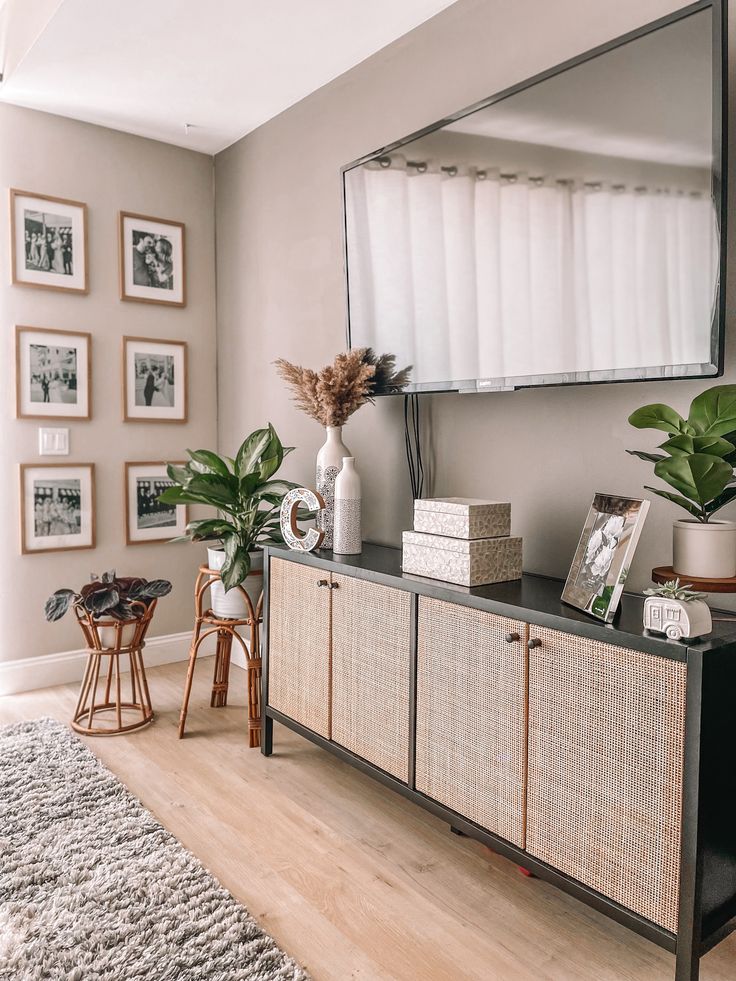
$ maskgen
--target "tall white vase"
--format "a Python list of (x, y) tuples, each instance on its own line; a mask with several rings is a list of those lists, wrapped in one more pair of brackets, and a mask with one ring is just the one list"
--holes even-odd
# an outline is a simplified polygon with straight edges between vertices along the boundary
[(317, 489), (325, 501), (325, 510), (317, 516), (317, 527), (325, 533), (321, 548), (333, 548), (334, 510), (334, 491), (336, 478), (341, 469), (344, 458), (352, 456), (349, 450), (342, 442), (342, 426), (330, 427), (329, 425), (326, 429), (326, 440), (318, 453), (316, 461), (316, 481)]
[(345, 457), (341, 471), (337, 477), (335, 485), (334, 514), (334, 539), (333, 550), (335, 554), (351, 555), (359, 554), (362, 550), (361, 511), (361, 482), (355, 467), (354, 457)]

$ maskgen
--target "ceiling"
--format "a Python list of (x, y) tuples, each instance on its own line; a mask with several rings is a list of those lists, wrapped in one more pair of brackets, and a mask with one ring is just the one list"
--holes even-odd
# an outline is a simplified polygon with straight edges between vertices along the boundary
[[(0, 0), (7, 16), (2, 59), (6, 77), (0, 86), (0, 101), (58, 114), (209, 153), (216, 153), (450, 5), (454, 0), (291, 0), (182, 0), (157, 4), (146, 0), (46, 0), (44, 23), (30, 23), (29, 0)], [(36, 22), (41, 6), (34, 0)]]

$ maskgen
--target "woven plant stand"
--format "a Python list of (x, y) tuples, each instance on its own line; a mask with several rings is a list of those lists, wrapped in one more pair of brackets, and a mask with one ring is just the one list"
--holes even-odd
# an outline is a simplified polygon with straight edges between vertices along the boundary
[[(141, 616), (130, 620), (96, 619), (79, 604), (73, 608), (87, 644), (87, 662), (78, 700), (71, 725), (74, 730), (85, 735), (117, 735), (139, 729), (151, 723), (154, 717), (142, 654), (146, 636), (156, 605), (156, 599), (147, 604), (137, 601), (131, 605), (141, 608)], [(121, 676), (121, 658), (128, 658), (131, 701), (124, 701)], [(132, 722), (126, 720), (131, 713), (135, 716)]]
[[(237, 586), (245, 599), (249, 614), (246, 619), (221, 619), (203, 604), (211, 583), (221, 579), (220, 573), (203, 565), (200, 569), (195, 585), (195, 623), (189, 655), (189, 661), (179, 725), (179, 737), (183, 739), (197, 655), (203, 642), (210, 636), (216, 635), (215, 663), (210, 707), (217, 708), (226, 706), (229, 684), (229, 673), (233, 640), (237, 640), (243, 650), (247, 665), (248, 721), (249, 748), (260, 747), (261, 735), (260, 683), (261, 678), (260, 625), (262, 618), (263, 596), (262, 590), (255, 608), (249, 595), (243, 586)], [(247, 628), (249, 635), (249, 645), (239, 633), (239, 628)], [(253, 576), (262, 576), (262, 572), (252, 572)]]

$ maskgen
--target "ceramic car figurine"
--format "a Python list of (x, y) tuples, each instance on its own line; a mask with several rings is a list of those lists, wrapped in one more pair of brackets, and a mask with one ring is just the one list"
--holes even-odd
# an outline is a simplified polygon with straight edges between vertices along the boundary
[(704, 599), (706, 594), (693, 592), (688, 586), (681, 586), (678, 578), (654, 589), (650, 589), (643, 591), (647, 598), (644, 605), (643, 620), (644, 627), (651, 632), (664, 634), (669, 640), (689, 640), (708, 634), (712, 628), (712, 620), (710, 610)]

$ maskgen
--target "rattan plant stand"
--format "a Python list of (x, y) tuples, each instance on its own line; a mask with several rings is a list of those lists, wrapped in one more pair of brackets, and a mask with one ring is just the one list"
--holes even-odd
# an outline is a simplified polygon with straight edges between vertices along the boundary
[[(221, 578), (220, 572), (203, 565), (199, 570), (194, 590), (195, 610), (195, 623), (189, 655), (188, 669), (179, 723), (179, 738), (183, 739), (197, 655), (203, 642), (210, 636), (216, 635), (215, 662), (210, 707), (217, 708), (226, 706), (229, 684), (229, 674), (233, 640), (237, 640), (243, 650), (247, 664), (248, 724), (249, 748), (260, 747), (261, 730), (260, 683), (261, 679), (260, 624), (262, 618), (263, 596), (262, 590), (255, 608), (247, 590), (241, 585), (236, 587), (244, 597), (249, 613), (248, 617), (241, 619), (219, 618), (209, 607), (205, 607), (205, 598), (211, 584)], [(238, 629), (248, 628), (249, 645), (244, 640)], [(262, 576), (261, 572), (253, 571), (250, 576)]]
[[(156, 605), (155, 598), (148, 604), (136, 600), (132, 605), (141, 609), (140, 617), (127, 620), (96, 619), (81, 605), (74, 606), (74, 611), (87, 643), (87, 663), (71, 726), (79, 734), (108, 736), (126, 733), (142, 728), (152, 722), (154, 717), (142, 654), (146, 636)], [(129, 662), (131, 701), (125, 701), (123, 697), (120, 659), (127, 656)], [(139, 717), (129, 723), (122, 715), (133, 712)], [(108, 715), (112, 712), (116, 713), (110, 723)]]

